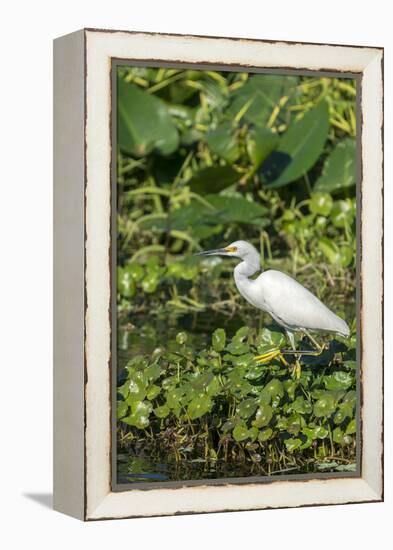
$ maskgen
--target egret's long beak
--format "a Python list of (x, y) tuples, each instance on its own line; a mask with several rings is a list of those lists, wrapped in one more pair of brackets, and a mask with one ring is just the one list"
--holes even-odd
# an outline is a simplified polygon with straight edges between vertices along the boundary
[(202, 256), (221, 255), (226, 255), (228, 251), (224, 248), (219, 248), (221, 249), (214, 249), (200, 252), (195, 254), (197, 256)]

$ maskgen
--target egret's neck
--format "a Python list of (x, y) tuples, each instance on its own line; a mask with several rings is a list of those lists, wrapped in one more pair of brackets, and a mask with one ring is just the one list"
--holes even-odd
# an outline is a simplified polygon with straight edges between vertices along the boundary
[(253, 283), (248, 279), (254, 274), (261, 269), (260, 264), (259, 257), (254, 257), (243, 261), (236, 266), (234, 270), (234, 274), (235, 282), (240, 292), (243, 287)]

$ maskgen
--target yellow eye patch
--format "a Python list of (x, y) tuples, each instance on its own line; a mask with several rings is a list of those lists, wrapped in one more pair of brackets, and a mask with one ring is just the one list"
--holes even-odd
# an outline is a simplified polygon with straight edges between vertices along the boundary
[(237, 247), (233, 246), (231, 247), (224, 248), (226, 249), (224, 250), (230, 253), (233, 253), (237, 251)]

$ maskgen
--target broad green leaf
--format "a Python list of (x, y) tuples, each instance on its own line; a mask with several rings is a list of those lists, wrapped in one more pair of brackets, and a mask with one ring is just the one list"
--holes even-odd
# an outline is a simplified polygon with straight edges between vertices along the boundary
[(212, 339), (212, 344), (215, 351), (219, 352), (224, 350), (226, 342), (226, 334), (224, 329), (220, 328), (218, 328), (213, 332)]
[(217, 128), (206, 133), (205, 139), (211, 151), (227, 161), (231, 164), (236, 161), (239, 156), (240, 152), (237, 138), (233, 130), (231, 122), (224, 122), (217, 127)]
[(242, 197), (236, 197), (213, 194), (206, 196), (206, 200), (216, 209), (215, 216), (216, 223), (220, 222), (225, 224), (230, 223), (243, 223), (264, 226), (269, 223), (269, 218), (266, 217), (268, 213), (267, 208), (257, 203), (257, 202), (248, 200)]
[(321, 175), (316, 182), (314, 190), (333, 193), (349, 187), (356, 183), (356, 143), (354, 139), (350, 138), (346, 138), (338, 144), (326, 160), (324, 164), (323, 170)]
[(130, 154), (138, 157), (147, 155), (155, 149), (164, 155), (170, 154), (178, 147), (179, 139), (177, 130), (165, 104), (158, 98), (142, 90), (133, 84), (124, 82), (121, 78), (118, 78), (118, 142), (121, 149)]
[[(306, 113), (303, 118), (293, 123), (282, 137), (277, 151), (283, 158), (287, 159), (287, 165), (276, 179), (268, 182), (268, 186), (275, 188), (280, 187), (297, 179), (304, 175), (315, 163), (321, 154), (323, 150), (328, 134), (329, 126), (329, 117), (327, 104), (321, 101), (318, 105)], [(262, 165), (262, 172), (263, 174), (264, 165)]]
[(277, 146), (279, 142), (279, 138), (278, 134), (274, 133), (268, 128), (253, 127), (247, 135), (246, 146), (248, 155), (255, 169), (257, 169)]
[(232, 95), (232, 102), (227, 112), (231, 115), (239, 120), (244, 119), (249, 122), (261, 126), (265, 126), (268, 121), (273, 110), (276, 106), (281, 98), (291, 92), (294, 88), (297, 82), (297, 78), (286, 76), (257, 74), (250, 77), (242, 87), (237, 89)]
[(195, 172), (188, 184), (193, 191), (202, 195), (213, 193), (217, 193), (230, 186), (236, 183), (240, 180), (242, 175), (238, 172), (230, 165), (223, 166), (211, 166)]

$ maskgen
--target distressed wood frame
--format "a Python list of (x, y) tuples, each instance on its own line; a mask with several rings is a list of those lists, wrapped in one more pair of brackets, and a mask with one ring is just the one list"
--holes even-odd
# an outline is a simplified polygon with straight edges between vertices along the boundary
[[(54, 51), (54, 207), (55, 220), (54, 243), (54, 508), (82, 520), (149, 516), (379, 501), (383, 499), (383, 135), (383, 49), (378, 48), (139, 33), (85, 29), (55, 40)], [(361, 209), (359, 229), (362, 250), (359, 255), (361, 312), (360, 421), (362, 449), (359, 476), (274, 480), (263, 483), (252, 480), (237, 484), (231, 482), (208, 484), (203, 481), (174, 487), (133, 488), (127, 491), (117, 492), (112, 489), (111, 474), (111, 245), (111, 69), (113, 60), (126, 62), (203, 64), (240, 67), (251, 71), (258, 69), (288, 71), (296, 69), (306, 72), (347, 73), (358, 75), (361, 83), (361, 154), (360, 187)]]

